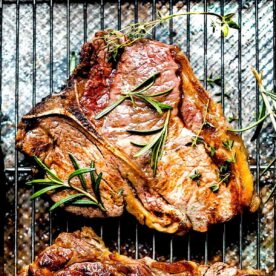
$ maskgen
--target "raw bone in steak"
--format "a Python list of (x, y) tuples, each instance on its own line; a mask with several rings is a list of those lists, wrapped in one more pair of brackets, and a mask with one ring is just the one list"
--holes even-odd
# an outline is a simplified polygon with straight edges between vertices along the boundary
[(83, 227), (81, 231), (77, 231), (72, 233), (61, 233), (57, 238), (54, 244), (48, 247), (38, 255), (33, 263), (27, 266), (21, 271), (20, 276), (35, 275), (44, 276), (63, 276), (76, 275), (80, 276), (89, 275), (106, 275), (122, 276), (127, 275), (136, 276), (166, 276), (170, 275), (189, 276), (236, 276), (263, 275), (260, 271), (252, 270), (240, 270), (235, 267), (219, 262), (209, 265), (200, 265), (191, 261), (180, 261), (172, 263), (159, 262), (147, 257), (142, 259), (134, 260), (125, 256), (110, 252), (105, 246), (102, 240), (93, 232), (91, 228)]
[[(163, 232), (183, 234), (190, 229), (203, 232), (207, 231), (208, 225), (229, 220), (245, 207), (250, 207), (253, 195), (253, 180), (247, 161), (247, 154), (241, 138), (227, 130), (230, 127), (222, 112), (221, 105), (214, 102), (194, 75), (187, 59), (177, 46), (170, 46), (154, 40), (142, 39), (125, 48), (116, 65), (108, 61), (109, 54), (101, 37), (105, 32), (98, 32), (92, 41), (84, 44), (81, 53), (81, 61), (68, 81), (68, 86), (59, 94), (47, 97), (26, 115), (22, 118), (17, 136), (17, 148), (30, 156), (37, 155), (63, 180), (74, 170), (68, 156), (69, 151), (74, 155), (82, 167), (87, 167), (93, 159), (98, 172), (103, 172), (103, 180), (100, 188), (100, 192), (106, 212), (94, 207), (66, 206), (68, 211), (90, 217), (120, 216), (125, 208), (141, 223)], [(95, 120), (95, 115), (120, 97), (121, 92), (132, 90), (155, 73), (161, 73), (147, 93), (157, 93), (173, 87), (172, 91), (166, 95), (159, 96), (157, 100), (172, 106), (168, 135), (161, 160), (159, 160), (157, 173), (154, 177), (150, 162), (150, 152), (146, 155), (137, 158), (133, 156), (139, 149), (131, 141), (146, 143), (152, 139), (152, 135), (143, 136), (130, 134), (127, 130), (156, 129), (164, 124), (166, 113), (160, 114), (144, 102), (136, 99), (136, 107), (127, 99), (111, 112), (99, 120)], [(68, 195), (72, 191), (65, 190), (50, 194), (55, 202)], [(201, 175), (199, 180), (191, 179), (196, 172)], [(195, 137), (204, 142), (192, 145)], [(80, 186), (79, 180), (75, 179), (74, 185)], [(214, 186), (219, 189), (213, 191)]]

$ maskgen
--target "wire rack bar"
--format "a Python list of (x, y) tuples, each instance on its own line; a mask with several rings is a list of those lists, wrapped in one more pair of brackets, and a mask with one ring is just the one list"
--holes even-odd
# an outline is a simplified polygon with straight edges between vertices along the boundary
[[(135, 223), (135, 258), (138, 259), (139, 257), (139, 226), (137, 220)], [(138, 0), (134, 0), (134, 22), (137, 23), (139, 19), (139, 5)]]
[[(33, 77), (32, 90), (32, 107), (34, 107), (36, 103), (36, 0), (34, 0), (32, 5), (33, 19), (33, 40), (32, 59), (33, 63), (32, 68), (33, 74), (32, 79)], [(32, 202), (31, 219), (31, 261), (33, 261), (35, 257), (35, 218), (36, 202), (35, 198)], [(32, 187), (32, 193), (34, 193), (34, 187)]]
[[(49, 39), (50, 49), (50, 81), (49, 86), (50, 94), (54, 93), (53, 92), (53, 33), (54, 29), (53, 24), (53, 0), (50, 0), (50, 5), (49, 9), (50, 15), (50, 23), (49, 21), (50, 27), (50, 35)], [(53, 225), (52, 220), (52, 214), (53, 213), (49, 212), (49, 242), (51, 245), (53, 241), (52, 228)]]
[[(21, 173), (28, 173), (32, 171), (32, 167), (18, 167), (18, 172)], [(15, 171), (15, 167), (7, 167), (6, 169), (5, 167), (5, 172), (8, 173), (13, 173)], [(257, 170), (257, 166), (255, 165), (251, 165), (250, 168), (252, 170)], [(266, 169), (267, 165), (261, 165), (259, 166), (261, 170), (262, 170)], [(275, 170), (276, 166), (271, 166), (268, 171), (272, 171)]]
[[(225, 87), (224, 68), (224, 37), (222, 33), (221, 36), (220, 44), (221, 48), (221, 102), (223, 110), (224, 112), (225, 104)], [(226, 249), (226, 224), (223, 224), (222, 235), (222, 261), (225, 261)], [(223, 17), (224, 14), (224, 0), (221, 0), (220, 3), (220, 12)]]
[[(187, 15), (187, 38), (186, 36), (187, 42), (187, 48), (186, 53), (189, 60), (190, 58), (190, 52), (191, 36), (190, 38), (191, 30), (191, 19), (190, 15)], [(187, 235), (187, 259), (190, 260), (191, 258), (191, 235), (189, 232)], [(187, 12), (190, 12), (190, 0), (187, 1), (187, 6), (186, 8)]]
[[(173, 19), (171, 18), (169, 22), (169, 38), (170, 44), (173, 44)], [(173, 236), (171, 236), (170, 239), (170, 248), (169, 259), (171, 263), (173, 260)], [(174, 1), (170, 0), (169, 5), (169, 13), (172, 14), (173, 14), (173, 2)]]
[[(70, 74), (70, 39), (70, 23), (71, 19), (70, 12), (70, 0), (67, 0), (66, 5), (66, 15), (67, 19), (66, 24), (66, 43), (67, 53), (66, 57), (67, 65), (67, 79), (69, 78)], [(69, 226), (70, 222), (67, 216), (66, 217), (65, 223), (66, 225), (66, 231), (69, 232)]]
[[(238, 128), (242, 128), (242, 77), (242, 5), (243, 5), (242, 1), (238, 1), (238, 23), (239, 27), (238, 34), (238, 101), (238, 119), (239, 117), (238, 124)], [(240, 214), (239, 231), (239, 262), (240, 268), (242, 268), (242, 264), (243, 260), (242, 261), (243, 249), (243, 216), (244, 215)]]
[[(259, 71), (259, 14), (258, 5), (259, 1), (255, 0), (255, 38), (256, 64), (256, 70)], [(259, 155), (260, 149), (260, 140), (258, 136), (256, 143), (256, 173), (256, 190), (258, 194), (260, 191), (260, 153)], [(260, 212), (258, 209), (257, 214), (257, 231), (256, 244), (257, 242), (256, 255), (257, 263), (256, 265), (259, 270), (260, 266)], [(258, 118), (259, 114), (259, 103), (260, 105), (259, 91), (258, 86), (256, 81), (256, 118)]]
[[(152, 238), (152, 258), (155, 259), (156, 257), (156, 238), (155, 231), (153, 231)], [(155, 20), (156, 18), (156, 1), (154, 0), (152, 0), (152, 20)], [(156, 31), (154, 28), (152, 31), (152, 36), (154, 40), (156, 37)]]
[(121, 16), (122, 12), (121, 11), (122, 7), (121, 4), (121, 0), (118, 0), (117, 11), (117, 15), (118, 25), (118, 29), (119, 31), (122, 27), (121, 26)]
[(138, 21), (138, 0), (134, 0), (134, 22), (137, 23)]
[[(4, 192), (6, 191), (5, 182), (4, 167), (2, 150), (0, 147), (0, 176), (2, 180), (1, 189), (2, 187), (2, 192), (0, 198), (1, 202), (2, 202), (1, 206), (0, 217), (0, 225), (4, 225), (6, 206), (5, 207), (6, 196)], [(0, 0), (0, 114), (2, 114), (2, 33), (3, 11), (3, 7), (2, 0)], [(3, 259), (4, 253), (4, 249), (3, 245), (0, 249), (0, 275), (4, 275), (4, 257)], [(1, 227), (0, 232), (0, 244), (4, 244), (4, 227)], [(2, 145), (2, 138), (0, 134), (0, 142)], [(1, 124), (0, 125), (0, 132), (3, 132), (2, 131)]]
[[(18, 115), (19, 90), (19, 42), (20, 14), (20, 1), (18, 0), (16, 3), (16, 43), (15, 41), (16, 46), (16, 50), (15, 77), (15, 127), (17, 130), (18, 122), (19, 113)], [(18, 153), (15, 149), (15, 157), (14, 155), (15, 163), (15, 176), (14, 197), (14, 274), (17, 275), (18, 253)]]
[(83, 30), (84, 44), (87, 40), (87, 35), (88, 37), (87, 30), (87, 5), (88, 5), (86, 0), (83, 4), (83, 23), (84, 21), (83, 26)]
[[(274, 0), (273, 1), (273, 91), (276, 91), (276, 1)], [(274, 276), (276, 276), (276, 210), (276, 197), (274, 194), (274, 232), (273, 230), (274, 238), (274, 267), (275, 271), (274, 272)], [(274, 143), (274, 157), (275, 155), (276, 150), (275, 147), (275, 141)], [(276, 169), (274, 169), (274, 178), (276, 174)]]
[(104, 30), (104, 0), (101, 0), (100, 7), (100, 25), (102, 30)]
[(54, 93), (53, 92), (53, 0), (50, 0), (50, 88), (50, 94)]
[(69, 78), (70, 74), (70, 20), (71, 22), (70, 15), (70, 0), (67, 0), (66, 5), (66, 14), (67, 18), (66, 27), (66, 33), (67, 33), (66, 37), (67, 57), (66, 55), (67, 63), (67, 78)]
[[(205, 89), (207, 89), (207, 45), (208, 41), (207, 37), (208, 33), (207, 28), (207, 16), (208, 15), (204, 14), (204, 63), (204, 85)], [(204, 261), (206, 265), (208, 262), (208, 233), (207, 231), (205, 235), (204, 248)], [(204, 0), (204, 12), (207, 12), (208, 7), (207, 2), (207, 0)]]

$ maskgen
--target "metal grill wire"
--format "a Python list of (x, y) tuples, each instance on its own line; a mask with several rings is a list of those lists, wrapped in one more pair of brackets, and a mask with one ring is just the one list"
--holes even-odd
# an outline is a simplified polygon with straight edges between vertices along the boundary
[[(19, 119), (19, 91), (20, 51), (20, 36), (24, 36), (20, 31), (20, 8), (22, 4), (27, 3), (32, 4), (32, 26), (33, 30), (32, 67), (32, 106), (36, 105), (37, 71), (37, 5), (48, 4), (50, 16), (49, 27), (49, 56), (50, 60), (49, 75), (49, 93), (52, 94), (54, 90), (54, 69), (53, 65), (54, 58), (53, 54), (54, 40), (54, 4), (53, 0), (43, 2), (39, 1), (6, 1), (0, 0), (0, 42), (0, 63), (1, 113), (2, 111), (2, 42), (3, 9), (10, 4), (16, 4), (15, 37), (15, 77), (14, 102), (15, 106), (14, 125), (16, 130)], [(13, 271), (5, 267), (7, 273), (16, 275), (18, 271), (18, 255), (19, 251), (18, 242), (18, 201), (19, 175), (30, 171), (29, 167), (25, 168), (19, 167), (17, 150), (14, 153), (14, 168), (6, 168), (7, 178), (10, 174), (14, 176), (14, 185), (13, 250)], [(242, 13), (243, 1), (238, 1), (238, 21), (240, 28), (238, 34), (238, 127), (242, 127), (242, 44), (242, 27), (243, 20)], [(156, 258), (158, 241), (157, 243), (157, 237), (158, 233), (148, 230), (144, 232), (138, 224), (133, 222), (134, 226), (134, 254), (135, 258), (139, 258), (140, 241), (145, 233), (147, 234), (151, 233), (153, 239), (148, 241), (152, 258)], [(33, 200), (31, 211), (31, 259), (33, 261), (36, 253), (36, 232), (40, 225), (36, 221), (36, 214), (37, 203)], [(204, 15), (203, 54), (203, 62), (204, 74), (203, 83), (207, 89), (208, 63), (208, 38), (207, 17)], [(259, 1), (255, 0), (254, 4), (255, 8), (255, 67), (259, 70), (259, 9)], [(276, 1), (273, 1), (273, 79), (274, 91), (276, 88)], [(66, 43), (67, 53), (67, 65), (66, 72), (69, 77), (70, 37), (70, 12), (71, 2), (66, 0), (66, 25), (67, 39)], [(221, 89), (222, 97), (222, 106), (225, 107), (225, 90), (224, 37), (221, 36), (220, 45), (221, 43), (221, 70), (220, 70), (222, 81)], [(240, 267), (243, 266), (244, 231), (243, 214), (238, 218), (239, 224), (239, 251), (238, 249)], [(260, 192), (260, 138), (256, 143), (256, 166), (254, 167), (256, 179), (256, 191)], [(231, 236), (231, 229), (228, 229), (228, 225), (224, 224), (221, 228), (221, 235), (222, 239), (221, 246), (222, 261), (226, 261), (226, 246), (228, 235)], [(261, 215), (259, 210), (257, 215), (256, 258), (256, 267), (260, 269), (260, 223)], [(83, 9), (83, 42), (87, 41), (88, 35), (88, 1), (82, 1)], [(56, 225), (55, 227), (56, 219), (59, 215), (53, 215), (49, 213), (49, 243), (53, 243), (53, 233), (58, 235), (59, 229)], [(185, 256), (189, 261), (192, 257), (191, 252), (192, 248), (191, 244), (198, 242), (193, 238), (193, 234), (189, 234), (184, 238), (185, 246), (181, 251), (186, 251)], [(191, 49), (191, 19), (188, 15), (186, 29), (186, 54), (190, 59)], [(112, 227), (117, 224), (117, 251), (121, 252), (121, 238), (122, 240), (121, 218), (112, 222)], [(208, 233), (206, 233), (204, 239), (204, 256), (203, 260), (206, 264), (210, 258), (209, 253), (211, 245), (208, 242)], [(172, 261), (175, 257), (174, 250), (178, 246), (174, 241), (174, 237), (170, 236), (168, 239), (169, 245), (169, 260)], [(105, 1), (101, 0), (99, 3), (100, 7), (100, 25), (101, 29), (105, 29)], [(117, 11), (118, 13), (117, 24), (119, 30), (122, 25), (122, 1), (117, 0)], [(173, 19), (169, 23), (169, 42), (174, 44), (174, 30)], [(134, 0), (134, 16), (133, 20), (137, 22), (139, 17), (138, 0)], [(74, 228), (73, 223), (66, 217), (63, 227), (63, 229), (68, 231)], [(156, 19), (156, 6), (158, 3), (154, 0), (151, 2), (152, 10), (151, 18)], [(100, 235), (106, 237), (105, 232), (110, 233), (108, 229), (104, 227), (104, 223), (97, 229)], [(174, 13), (175, 2), (171, 0), (169, 3), (169, 12)], [(224, 13), (224, 0), (220, 0), (220, 11), (223, 16)], [(256, 106), (259, 106), (259, 94), (257, 84), (256, 87)], [(208, 0), (203, 0), (203, 5), (204, 11), (208, 11)], [(192, 1), (187, 1), (185, 10), (190, 11)], [(0, 265), (1, 269), (0, 273), (4, 274), (4, 265)], [(156, 31), (154, 30), (152, 36), (156, 38)], [(276, 235), (274, 226), (274, 245)], [(274, 265), (275, 263), (276, 255), (274, 251)], [(258, 116), (258, 109), (256, 109), (256, 116)], [(126, 219), (124, 223), (128, 222), (129, 218)], [(26, 264), (30, 261), (26, 259)], [(1, 233), (3, 238), (4, 233)], [(3, 210), (7, 211), (4, 207)]]

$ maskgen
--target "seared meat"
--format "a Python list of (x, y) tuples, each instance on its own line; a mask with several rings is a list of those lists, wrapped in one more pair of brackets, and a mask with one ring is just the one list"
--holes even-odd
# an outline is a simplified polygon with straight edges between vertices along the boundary
[[(82, 167), (87, 167), (93, 159), (98, 172), (103, 172), (103, 180), (100, 188), (100, 192), (106, 212), (94, 207), (66, 206), (68, 211), (91, 217), (120, 216), (125, 208), (137, 218), (139, 222), (163, 232), (183, 234), (192, 228), (197, 231), (207, 231), (208, 225), (229, 220), (245, 206), (249, 208), (253, 194), (253, 179), (248, 166), (246, 150), (240, 137), (228, 131), (229, 125), (222, 112), (221, 106), (213, 101), (194, 75), (187, 59), (177, 46), (170, 46), (154, 40), (142, 39), (125, 48), (115, 67), (108, 59), (109, 54), (101, 37), (104, 32), (99, 32), (93, 40), (84, 45), (81, 54), (81, 61), (68, 82), (68, 87), (58, 95), (47, 97), (30, 112), (22, 118), (17, 136), (17, 148), (30, 156), (37, 155), (63, 180), (74, 170), (68, 156), (69, 151), (74, 155)], [(140, 84), (155, 73), (161, 73), (147, 93), (157, 93), (173, 87), (169, 94), (159, 96), (158, 101), (172, 106), (168, 135), (161, 160), (159, 160), (157, 173), (155, 177), (150, 164), (150, 153), (138, 158), (133, 156), (139, 150), (131, 141), (146, 143), (152, 139), (152, 135), (142, 136), (128, 133), (128, 130), (151, 130), (162, 126), (166, 117), (166, 113), (160, 114), (144, 102), (137, 99), (135, 106), (127, 99), (111, 112), (99, 120), (95, 120), (95, 115), (118, 99), (122, 93)], [(51, 193), (52, 200), (57, 201), (68, 195), (69, 191)], [(196, 179), (191, 177), (196, 173), (201, 176)], [(74, 185), (81, 186), (76, 178)]]
[(173, 263), (169, 263), (157, 262), (147, 257), (142, 259), (134, 260), (125, 256), (110, 252), (105, 246), (102, 240), (93, 232), (91, 228), (83, 227), (81, 231), (77, 231), (73, 233), (61, 233), (57, 238), (54, 244), (40, 253), (33, 263), (23, 269), (20, 274), (21, 276), (30, 275), (56, 275), (60, 276), (79, 275), (133, 275), (145, 276), (156, 275), (166, 275), (201, 276), (199, 275), (211, 276), (222, 275), (220, 276), (263, 275), (261, 272), (254, 270), (240, 270), (236, 268), (220, 262), (209, 265), (200, 265), (191, 261), (180, 261)]

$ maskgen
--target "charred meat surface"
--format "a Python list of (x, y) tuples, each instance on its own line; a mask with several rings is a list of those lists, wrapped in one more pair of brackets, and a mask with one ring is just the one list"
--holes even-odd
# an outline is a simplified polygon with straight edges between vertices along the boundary
[(152, 276), (167, 275), (198, 276), (203, 275), (212, 276), (225, 275), (223, 276), (263, 275), (260, 271), (252, 270), (241, 270), (223, 263), (218, 262), (210, 265), (200, 265), (191, 261), (180, 261), (172, 263), (158, 262), (147, 257), (142, 259), (135, 260), (119, 254), (110, 252), (105, 246), (102, 240), (95, 234), (91, 228), (83, 227), (81, 231), (77, 231), (72, 233), (61, 233), (57, 238), (54, 244), (46, 249), (37, 256), (34, 262), (23, 269), (20, 274), (21, 276), (30, 275), (62, 275), (66, 276), (73, 275), (129, 275)]
[[(81, 167), (88, 167), (92, 159), (98, 171), (103, 173), (103, 182), (99, 189), (106, 212), (95, 207), (65, 206), (68, 211), (88, 217), (101, 217), (120, 216), (125, 209), (136, 217), (139, 222), (162, 232), (184, 234), (190, 229), (202, 232), (207, 231), (209, 225), (227, 221), (240, 212), (242, 208), (250, 206), (253, 194), (253, 180), (247, 161), (247, 153), (242, 140), (239, 136), (227, 131), (230, 127), (223, 114), (221, 106), (212, 100), (195, 76), (187, 59), (178, 47), (164, 44), (155, 40), (142, 39), (125, 48), (117, 63), (111, 63), (104, 42), (101, 38), (104, 32), (98, 32), (92, 41), (84, 44), (81, 53), (81, 61), (69, 79), (67, 88), (59, 94), (47, 97), (32, 110), (22, 118), (17, 135), (17, 148), (29, 156), (37, 156), (63, 180), (74, 170), (67, 153), (73, 153)], [(155, 176), (150, 163), (151, 152), (136, 158), (134, 155), (141, 149), (132, 143), (148, 144), (157, 134), (141, 136), (128, 130), (154, 130), (163, 127), (167, 112), (159, 113), (144, 101), (135, 97), (135, 104), (128, 98), (105, 116), (96, 120), (96, 114), (119, 99), (123, 94), (137, 86), (154, 74), (159, 74), (154, 84), (146, 91), (147, 95), (162, 94), (155, 99), (172, 107), (163, 154), (159, 162)], [(57, 201), (69, 195), (68, 190), (51, 193), (52, 200)], [(74, 179), (73, 185), (80, 186), (79, 180)], [(170, 89), (170, 93), (164, 94), (159, 93)]]

